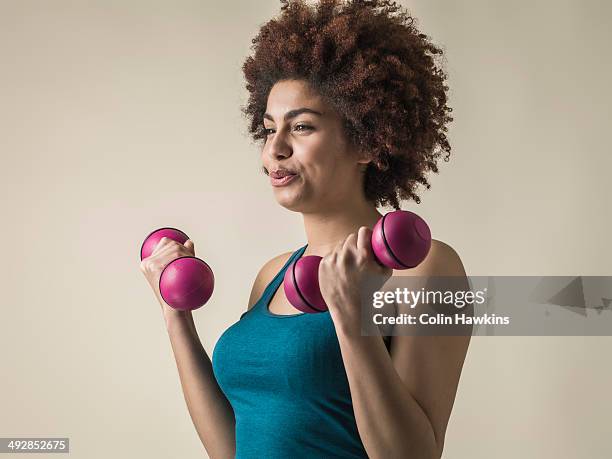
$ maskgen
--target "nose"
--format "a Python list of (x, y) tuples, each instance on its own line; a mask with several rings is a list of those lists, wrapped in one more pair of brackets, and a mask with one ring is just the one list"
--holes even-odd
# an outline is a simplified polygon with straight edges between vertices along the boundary
[(267, 152), (271, 159), (278, 161), (290, 157), (292, 154), (292, 148), (285, 136), (282, 130), (279, 130), (272, 135), (267, 138), (264, 148)]

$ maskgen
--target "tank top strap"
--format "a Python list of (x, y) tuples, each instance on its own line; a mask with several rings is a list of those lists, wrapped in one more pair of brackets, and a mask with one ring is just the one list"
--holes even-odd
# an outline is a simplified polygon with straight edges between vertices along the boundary
[(253, 306), (252, 308), (242, 314), (239, 319), (241, 319), (248, 313), (254, 310), (259, 309), (266, 304), (272, 294), (276, 291), (283, 280), (285, 271), (292, 262), (303, 254), (307, 247), (307, 244), (292, 253), (292, 254), (270, 282), (269, 282), (261, 296)]

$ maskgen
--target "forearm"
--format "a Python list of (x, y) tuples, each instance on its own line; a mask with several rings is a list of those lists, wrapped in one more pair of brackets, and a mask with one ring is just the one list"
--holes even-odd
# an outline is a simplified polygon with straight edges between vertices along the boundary
[(362, 336), (358, 334), (338, 331), (338, 338), (348, 378), (358, 430), (368, 455), (373, 458), (398, 458), (431, 459), (440, 457), (432, 425), (424, 411), (407, 389), (397, 373), (380, 336)]
[(218, 385), (213, 373), (211, 362), (202, 345), (197, 333), (192, 317), (188, 314), (180, 317), (174, 317), (166, 321), (166, 325), (175, 358), (184, 396), (192, 421), (203, 444), (211, 459), (228, 459), (235, 457), (235, 423), (233, 410)]

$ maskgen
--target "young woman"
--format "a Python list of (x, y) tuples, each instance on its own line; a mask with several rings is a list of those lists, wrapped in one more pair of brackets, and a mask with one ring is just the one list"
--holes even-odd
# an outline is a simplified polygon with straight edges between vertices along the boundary
[[(392, 1), (322, 1), (313, 7), (298, 1), (282, 1), (281, 16), (265, 24), (253, 42), (254, 53), (243, 66), (250, 98), (243, 111), (250, 119), (250, 131), (256, 141), (262, 141), (261, 160), (279, 205), (302, 214), (307, 244), (297, 250), (274, 257), (262, 267), (255, 280), (246, 313), (218, 339), (211, 362), (200, 343), (191, 314), (170, 309), (161, 299), (157, 286), (161, 269), (175, 257), (195, 254), (192, 241), (181, 244), (164, 239), (141, 266), (162, 307), (188, 408), (198, 433), (211, 458), (441, 458), (448, 423), (469, 341), (469, 336), (361, 336), (359, 284), (368, 273), (402, 276), (466, 276), (460, 258), (450, 246), (434, 239), (428, 257), (416, 268), (395, 272), (376, 263), (369, 244), (373, 226), (381, 216), (376, 207), (386, 204), (398, 209), (400, 199), (420, 201), (415, 189), (419, 183), (429, 188), (425, 174), (437, 171), (436, 163), (442, 153), (451, 154), (445, 131), (450, 118), (446, 104), (446, 77), (433, 58), (442, 52), (415, 28), (413, 19)], [(319, 284), (329, 312), (303, 315), (289, 304), (280, 285), (289, 263), (305, 255), (320, 255)]]

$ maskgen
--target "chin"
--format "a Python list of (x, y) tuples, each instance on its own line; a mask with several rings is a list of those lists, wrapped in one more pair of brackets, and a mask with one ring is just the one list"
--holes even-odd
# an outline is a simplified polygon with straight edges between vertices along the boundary
[(298, 200), (288, 199), (278, 199), (277, 197), (277, 203), (281, 206), (288, 210), (295, 212), (302, 212), (303, 210), (303, 203)]
[(278, 204), (288, 210), (295, 212), (304, 212), (308, 207), (303, 196), (295, 193), (293, 193), (288, 190), (281, 190), (274, 193)]

